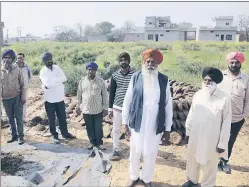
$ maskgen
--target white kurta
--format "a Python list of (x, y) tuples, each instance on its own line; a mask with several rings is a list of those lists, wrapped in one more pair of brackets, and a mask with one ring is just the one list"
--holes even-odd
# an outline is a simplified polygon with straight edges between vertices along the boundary
[[(139, 173), (139, 168), (140, 156), (143, 155), (144, 161), (143, 171), (143, 175), (142, 179), (146, 182), (150, 182), (151, 180), (155, 163), (159, 144), (163, 133), (156, 135), (157, 125), (157, 117), (159, 105), (158, 105), (160, 97), (160, 90), (159, 83), (158, 79), (155, 79), (154, 87), (148, 88), (145, 84), (146, 89), (143, 93), (143, 114), (140, 131), (135, 133), (135, 129), (131, 129), (130, 152), (130, 164), (131, 180), (137, 180)], [(129, 120), (129, 115), (130, 107), (133, 95), (133, 79), (131, 79), (126, 95), (124, 99), (122, 114), (122, 124), (128, 124)], [(168, 83), (166, 91), (166, 101), (165, 110), (166, 114), (165, 123), (166, 131), (171, 131), (173, 111), (172, 106), (172, 100), (169, 83)]]
[(188, 156), (195, 157), (197, 162), (203, 165), (205, 165), (207, 162), (217, 158), (218, 154), (216, 150), (216, 147), (227, 150), (221, 156), (227, 157), (228, 141), (229, 141), (231, 124), (231, 115), (232, 117), (231, 108), (231, 101), (227, 95), (223, 92), (218, 89), (212, 94), (208, 103), (203, 103), (203, 96), (199, 90), (195, 95), (186, 121), (186, 133), (189, 137), (188, 150)]
[[(45, 66), (41, 69), (40, 74), (40, 78), (42, 83), (42, 87), (44, 92), (44, 100), (50, 103), (54, 103), (64, 101), (65, 95), (64, 86), (64, 82), (68, 81), (62, 69), (57, 65), (53, 65), (53, 67), (52, 71), (48, 68)], [(45, 86), (48, 88), (47, 90), (45, 87)]]

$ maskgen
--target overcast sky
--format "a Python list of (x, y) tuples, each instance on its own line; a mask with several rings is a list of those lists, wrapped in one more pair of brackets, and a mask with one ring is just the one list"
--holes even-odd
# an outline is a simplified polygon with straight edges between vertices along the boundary
[(194, 26), (211, 26), (213, 23), (212, 18), (216, 16), (234, 16), (236, 19), (239, 14), (248, 14), (249, 10), (249, 2), (69, 2), (6, 2), (2, 4), (2, 8), (1, 12), (2, 16), (2, 20), (5, 24), (4, 33), (4, 37), (8, 28), (9, 30), (9, 37), (17, 37), (17, 27), (21, 27), (22, 37), (28, 33), (38, 36), (44, 36), (44, 34), (52, 34), (54, 26), (63, 25), (75, 28), (76, 23), (80, 22), (84, 25), (89, 24), (93, 25), (96, 23), (103, 21), (108, 21), (112, 23), (117, 27), (121, 27), (126, 20), (130, 20), (134, 22), (136, 26), (144, 26), (144, 21), (146, 16), (171, 16), (171, 21), (175, 23), (186, 21), (193, 23)]

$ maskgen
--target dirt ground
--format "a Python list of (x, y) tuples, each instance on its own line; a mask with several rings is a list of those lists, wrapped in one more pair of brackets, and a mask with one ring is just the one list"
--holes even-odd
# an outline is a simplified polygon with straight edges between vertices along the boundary
[[(157, 187), (174, 187), (181, 186), (185, 180), (185, 173), (186, 161), (185, 156), (186, 150), (185, 146), (170, 145), (165, 147), (160, 146), (153, 178), (153, 181)], [(217, 182), (217, 187), (249, 187), (249, 122), (247, 119), (247, 123), (243, 127), (236, 142), (230, 162), (232, 169), (232, 174), (228, 175), (218, 171)], [(128, 179), (128, 167), (129, 147), (129, 143), (125, 140), (121, 140), (121, 144), (123, 159), (118, 162), (113, 162), (112, 168), (109, 175), (112, 178), (111, 187), (118, 187), (125, 186)], [(43, 97), (41, 91), (40, 84), (38, 79), (34, 79), (30, 84), (29, 93), (28, 106), (27, 110), (29, 120), (36, 116), (41, 116), (45, 115), (45, 112), (43, 104)], [(66, 145), (78, 147), (87, 147), (88, 141), (85, 128), (79, 125), (76, 128), (74, 123), (69, 122), (69, 131), (73, 134), (77, 136), (77, 139), (72, 141), (62, 140), (62, 143)], [(34, 133), (31, 127), (25, 127), (25, 141), (33, 141), (51, 143), (51, 138), (49, 135), (46, 137)], [(1, 145), (4, 145), (9, 137), (9, 128), (3, 128), (1, 135)], [(112, 148), (112, 143), (111, 139), (104, 139), (104, 144), (107, 148), (106, 152), (110, 152)]]

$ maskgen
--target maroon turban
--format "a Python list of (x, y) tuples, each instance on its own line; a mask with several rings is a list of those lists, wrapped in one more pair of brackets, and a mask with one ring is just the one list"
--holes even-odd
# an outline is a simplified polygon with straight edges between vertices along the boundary
[(151, 58), (158, 64), (161, 64), (163, 61), (163, 56), (161, 52), (159, 50), (155, 49), (149, 49), (145, 50), (142, 54), (142, 57), (145, 62), (148, 58), (152, 57)]

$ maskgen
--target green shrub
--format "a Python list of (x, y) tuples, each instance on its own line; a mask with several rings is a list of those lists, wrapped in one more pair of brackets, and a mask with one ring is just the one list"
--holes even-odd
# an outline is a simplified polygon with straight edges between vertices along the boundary
[(188, 60), (182, 57), (178, 57), (177, 60), (177, 64), (179, 68), (185, 72), (187, 72), (187, 73), (196, 75), (200, 74), (201, 70), (202, 72), (203, 66), (200, 62), (192, 62), (186, 61)]
[(109, 67), (104, 69), (101, 71), (100, 72), (100, 76), (105, 80), (109, 79), (115, 71), (116, 71), (120, 68), (119, 64), (113, 64), (115, 65), (110, 65)]
[(81, 66), (64, 66), (62, 68), (64, 72), (67, 77), (67, 80), (65, 84), (65, 94), (68, 95), (75, 95), (77, 92), (78, 84), (82, 77), (86, 76), (86, 72), (85, 67)]

